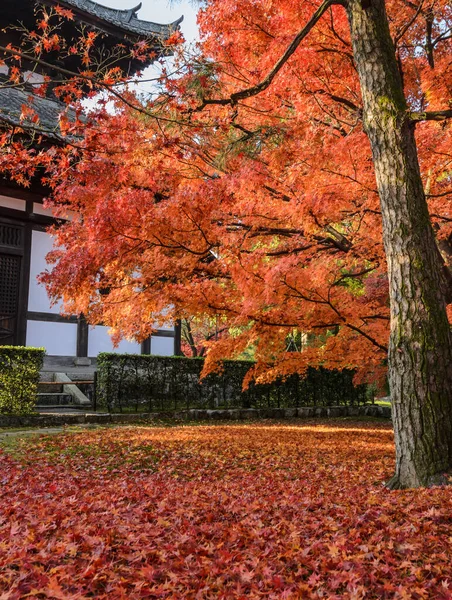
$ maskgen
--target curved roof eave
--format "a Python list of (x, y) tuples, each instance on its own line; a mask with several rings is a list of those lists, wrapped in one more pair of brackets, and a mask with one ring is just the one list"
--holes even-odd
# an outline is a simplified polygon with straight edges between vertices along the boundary
[(137, 15), (142, 6), (141, 2), (135, 7), (128, 9), (116, 9), (104, 6), (92, 0), (59, 0), (51, 3), (62, 4), (88, 14), (99, 20), (108, 23), (133, 34), (147, 37), (151, 36), (160, 38), (162, 41), (170, 37), (178, 28), (184, 17), (182, 16), (174, 22), (167, 24), (160, 24), (139, 19)]

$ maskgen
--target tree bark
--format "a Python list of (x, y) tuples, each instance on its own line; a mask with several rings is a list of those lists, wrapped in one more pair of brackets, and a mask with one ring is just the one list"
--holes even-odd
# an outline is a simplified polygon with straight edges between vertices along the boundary
[(421, 178), (413, 125), (409, 113), (389, 28), (384, 0), (348, 0), (346, 8), (350, 25), (355, 62), (360, 79), (364, 109), (364, 127), (371, 145), (382, 212), (384, 244), (387, 258), (390, 287), (391, 327), (389, 351), (389, 374), (396, 448), (396, 473), (387, 486), (393, 488), (409, 488), (447, 482), (445, 475), (452, 465), (452, 336), (446, 313), (444, 274), (438, 260), (438, 252)]

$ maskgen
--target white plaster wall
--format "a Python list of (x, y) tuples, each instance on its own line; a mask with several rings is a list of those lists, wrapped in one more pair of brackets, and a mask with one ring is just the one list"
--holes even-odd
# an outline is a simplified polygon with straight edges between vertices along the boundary
[(33, 203), (33, 213), (36, 214), (53, 217), (53, 213), (52, 209), (48, 208), (44, 208), (42, 204), (38, 203), (34, 202), (36, 203)]
[(174, 355), (174, 338), (170, 337), (161, 337), (151, 336), (151, 355), (170, 356)]
[(28, 310), (36, 312), (56, 313), (57, 315), (60, 311), (60, 303), (52, 307), (51, 306), (45, 287), (37, 282), (37, 276), (48, 267), (45, 257), (52, 249), (53, 244), (51, 236), (44, 232), (38, 231), (32, 231), (31, 261), (30, 268), (30, 282)]
[(44, 347), (48, 355), (63, 356), (76, 356), (77, 330), (77, 325), (72, 323), (47, 322), (28, 320), (27, 325), (26, 345), (34, 347)]
[[(45, 208), (42, 203), (34, 202), (33, 205), (33, 213), (45, 216), (54, 217), (54, 208)], [(71, 221), (77, 214), (73, 211), (66, 210), (62, 215), (60, 213), (59, 218)]]
[(89, 329), (88, 338), (88, 357), (96, 357), (101, 352), (109, 352), (122, 353), (137, 354), (141, 354), (141, 344), (134, 342), (130, 342), (126, 340), (121, 341), (118, 347), (114, 348), (110, 337), (108, 333), (109, 328), (105, 326), (97, 326)]
[(0, 195), (0, 207), (8, 208), (20, 211), (26, 211), (26, 201), (21, 199), (7, 197), (7, 196)]

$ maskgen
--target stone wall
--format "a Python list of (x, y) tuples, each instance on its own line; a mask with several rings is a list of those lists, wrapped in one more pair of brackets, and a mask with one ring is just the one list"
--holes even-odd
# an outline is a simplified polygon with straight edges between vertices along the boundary
[(12, 416), (0, 415), (0, 428), (35, 427), (50, 427), (91, 423), (96, 424), (135, 423), (137, 422), (156, 421), (163, 419), (173, 419), (191, 421), (205, 421), (236, 420), (240, 421), (262, 419), (260, 418), (275, 419), (296, 418), (307, 419), (370, 416), (391, 419), (391, 407), (376, 405), (356, 406), (318, 407), (286, 408), (210, 410), (193, 410), (173, 412), (164, 412), (129, 414), (82, 414), (78, 415), (64, 414), (49, 414), (18, 416)]

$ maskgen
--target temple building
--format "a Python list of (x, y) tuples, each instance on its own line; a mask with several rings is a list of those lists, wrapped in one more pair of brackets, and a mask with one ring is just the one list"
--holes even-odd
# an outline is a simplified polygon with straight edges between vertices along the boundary
[[(106, 326), (89, 327), (83, 317), (62, 317), (58, 306), (51, 306), (45, 288), (37, 282), (37, 275), (46, 269), (45, 255), (52, 249), (52, 240), (45, 229), (54, 222), (51, 211), (43, 207), (43, 199), (47, 192), (37, 181), (27, 190), (5, 179), (0, 181), (0, 345), (21, 345), (45, 347), (49, 357), (96, 357), (99, 352), (109, 351), (171, 355), (180, 353), (180, 331), (176, 326), (155, 331), (150, 339), (141, 344), (124, 340), (114, 349)], [(102, 50), (111, 51), (120, 43), (131, 48), (137, 41), (146, 40), (158, 58), (167, 52), (164, 43), (177, 28), (180, 21), (163, 25), (139, 19), (137, 14), (142, 5), (123, 10), (109, 8), (88, 0), (0, 0), (0, 46), (19, 45), (20, 29), (10, 28), (19, 23), (31, 31), (36, 25), (36, 6), (59, 6), (73, 11), (74, 21), (64, 22), (64, 37), (69, 40), (74, 36), (76, 27), (81, 25), (101, 33), (96, 40)], [(8, 66), (0, 64), (0, 126), (19, 125), (22, 107), (30, 93), (26, 88), (7, 86)], [(58, 118), (63, 107), (55, 99), (36, 97), (33, 106), (40, 119), (40, 127), (46, 130), (47, 143), (58, 143)], [(37, 66), (23, 62), (22, 75), (31, 87), (42, 82), (44, 75), (54, 76), (50, 64)], [(129, 56), (116, 60), (123, 72), (131, 76), (148, 65)], [(78, 70), (79, 56), (55, 57), (55, 64), (72, 72)]]

